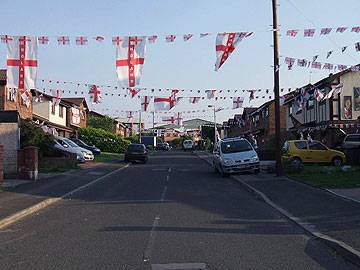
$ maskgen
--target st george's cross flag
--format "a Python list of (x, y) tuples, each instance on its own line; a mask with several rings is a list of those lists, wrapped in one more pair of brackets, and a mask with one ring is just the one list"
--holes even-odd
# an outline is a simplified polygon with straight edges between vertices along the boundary
[(12, 39), (7, 42), (7, 87), (11, 88), (26, 89), (36, 89), (37, 66), (38, 68), (37, 54), (38, 46), (36, 37), (18, 36), (13, 36)]
[(119, 84), (122, 87), (134, 87), (140, 83), (140, 78), (142, 74), (146, 45), (146, 37), (144, 36), (139, 37), (135, 36), (131, 37), (123, 37), (122, 40), (117, 43), (116, 48), (116, 68)]
[(324, 98), (324, 94), (318, 89), (315, 89), (314, 93), (315, 99), (319, 102)]
[(167, 111), (171, 109), (175, 106), (176, 102), (172, 97), (155, 97), (154, 100), (154, 107), (155, 111)]
[(95, 85), (89, 85), (89, 90), (88, 94), (90, 94), (90, 97), (93, 104), (97, 104), (101, 102), (101, 90)]
[(151, 99), (151, 97), (149, 96), (142, 96), (141, 99), (141, 110), (142, 112), (146, 112), (148, 111), (148, 107), (150, 103)]
[(182, 114), (181, 112), (177, 112), (176, 114), (175, 112), (175, 123), (180, 126), (182, 126), (183, 122)]
[(233, 97), (233, 109), (241, 108), (243, 106), (244, 98), (245, 97)]
[(31, 96), (30, 91), (26, 89), (26, 90), (23, 91), (21, 95), (21, 97), (23, 101), (23, 103), (27, 106), (25, 107), (29, 107), (31, 103)]
[(216, 57), (217, 59), (215, 65), (215, 71), (219, 70), (219, 69), (224, 63), (228, 58), (230, 54), (234, 51), (236, 47), (244, 37), (246, 37), (250, 36), (250, 34), (246, 32), (242, 32), (240, 33), (218, 33), (216, 39)]

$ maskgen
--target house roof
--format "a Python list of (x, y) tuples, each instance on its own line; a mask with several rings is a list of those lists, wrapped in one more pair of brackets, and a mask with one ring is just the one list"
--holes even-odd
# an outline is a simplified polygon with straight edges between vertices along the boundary
[[(52, 100), (53, 98), (53, 96), (46, 94), (38, 90), (32, 89), (31, 90), (31, 94), (34, 96), (36, 96), (36, 93), (40, 95), (41, 93), (43, 97), (47, 100)], [(61, 105), (67, 107), (71, 106), (69, 104), (64, 102), (62, 98), (60, 101), (60, 103)]]
[(95, 116), (98, 117), (104, 117), (106, 116), (95, 111), (89, 111), (89, 115)]
[(63, 101), (71, 104), (75, 104), (75, 105), (79, 106), (83, 103), (86, 108), (89, 109), (88, 104), (87, 106), (86, 99), (83, 97), (77, 97), (73, 98), (62, 98)]

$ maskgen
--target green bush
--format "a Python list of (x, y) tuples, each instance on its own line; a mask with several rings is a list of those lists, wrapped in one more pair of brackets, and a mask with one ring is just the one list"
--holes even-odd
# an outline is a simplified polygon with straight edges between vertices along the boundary
[(80, 128), (79, 131), (79, 138), (86, 142), (86, 143), (90, 145), (94, 145), (104, 152), (120, 153), (124, 153), (127, 147), (131, 142), (117, 135), (99, 128)]
[(46, 133), (39, 127), (33, 123), (29, 120), (22, 120), (20, 124), (20, 147), (23, 148), (29, 146), (35, 146), (39, 148), (39, 155), (40, 157), (45, 156), (52, 156), (53, 154), (53, 149), (48, 146), (53, 144), (53, 139), (54, 139), (53, 135)]

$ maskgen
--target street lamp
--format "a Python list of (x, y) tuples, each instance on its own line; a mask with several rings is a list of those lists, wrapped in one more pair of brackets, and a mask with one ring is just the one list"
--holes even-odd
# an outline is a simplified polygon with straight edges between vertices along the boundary
[(214, 148), (215, 148), (217, 141), (217, 134), (216, 119), (216, 110), (215, 105), (208, 105), (209, 108), (213, 108), (214, 116)]

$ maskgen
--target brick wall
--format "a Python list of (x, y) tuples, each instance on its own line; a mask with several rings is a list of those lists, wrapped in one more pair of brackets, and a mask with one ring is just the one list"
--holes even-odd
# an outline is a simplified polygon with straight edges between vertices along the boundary
[(30, 146), (23, 149), (18, 150), (18, 174), (21, 178), (30, 179), (36, 181), (38, 178), (38, 148), (36, 147)]
[(0, 110), (16, 110), (19, 112), (20, 118), (25, 119), (32, 119), (32, 113), (33, 109), (32, 98), (31, 99), (30, 106), (28, 107), (24, 104), (22, 102), (21, 94), (18, 90), (17, 93), (16, 102), (7, 99), (7, 95), (8, 95), (6, 87), (4, 85), (0, 85)]
[(17, 160), (18, 138), (18, 124), (16, 123), (0, 123), (0, 144), (4, 146), (3, 154), (4, 156), (4, 160), (3, 164), (4, 168), (4, 173), (7, 174), (16, 174), (17, 172)]

